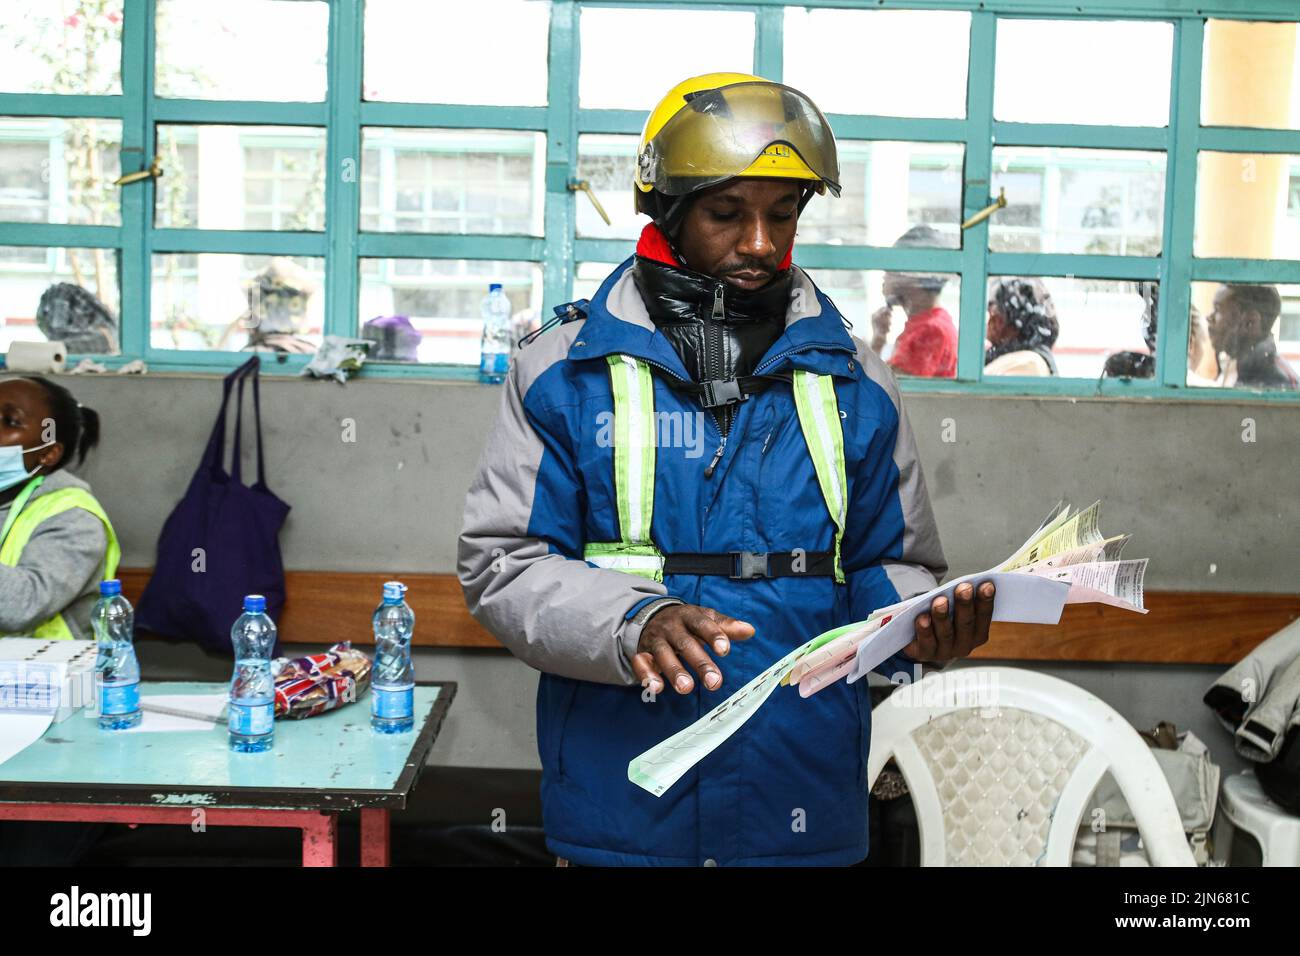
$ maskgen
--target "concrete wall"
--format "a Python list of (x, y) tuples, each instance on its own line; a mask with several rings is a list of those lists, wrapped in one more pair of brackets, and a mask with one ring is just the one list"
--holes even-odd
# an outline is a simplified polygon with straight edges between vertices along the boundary
[[(1020, 543), (1061, 496), (1081, 505), (1103, 499), (1103, 531), (1133, 533), (1127, 554), (1152, 558), (1147, 583), (1151, 589), (1300, 592), (1294, 516), (1300, 493), (1300, 412), (1291, 407), (1215, 402), (1164, 403), (914, 395), (906, 399), (953, 573), (976, 571), (1002, 558)], [(359, 380), (347, 385), (265, 376), (262, 390), (269, 485), (294, 508), (281, 538), (286, 565), (293, 569), (452, 573), (464, 493), (499, 401), (500, 389), (466, 384)], [(220, 401), (220, 381), (209, 377), (152, 374), (142, 377), (65, 377), (63, 381), (104, 417), (103, 445), (82, 470), (115, 520), (128, 566), (152, 566), (156, 536), (196, 465)], [(421, 650), (417, 665), (422, 675), (457, 680), (461, 690), (433, 759), (440, 764), (508, 768), (537, 767), (533, 721), (534, 674), (502, 652)], [(1164, 718), (1195, 729), (1230, 766), (1226, 735), (1211, 725), (1200, 698), (1216, 669), (1175, 666), (1071, 665), (1043, 668), (1091, 688), (1142, 728)], [(224, 666), (187, 647), (152, 647), (146, 676), (224, 675)], [(1253, 418), (1255, 442), (1243, 442), (1243, 418)], [(355, 421), (355, 442), (343, 441), (343, 419)]]

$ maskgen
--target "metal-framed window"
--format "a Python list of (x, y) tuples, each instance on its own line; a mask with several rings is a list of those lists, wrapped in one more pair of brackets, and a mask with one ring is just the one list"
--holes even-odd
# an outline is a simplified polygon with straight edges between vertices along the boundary
[[(959, 349), (955, 380), (903, 378), (904, 391), (1296, 401), (1296, 393), (1187, 388), (1185, 355), (1194, 282), (1300, 283), (1300, 260), (1194, 255), (1198, 165), (1207, 153), (1300, 157), (1300, 129), (1202, 126), (1202, 69), (1207, 19), (1296, 21), (1293, 0), (898, 0), (812, 0), (796, 9), (962, 11), (970, 18), (964, 103), (951, 115), (919, 116), (828, 112), (838, 139), (861, 154), (857, 175), (871, 176), (873, 144), (911, 144), (913, 186), (923, 213), (954, 237), (950, 246), (899, 248), (880, 242), (797, 241), (796, 260), (812, 272), (929, 271), (959, 279)], [(366, 13), (364, 0), (297, 0), (328, 4), (327, 93), (322, 102), (272, 102), (155, 96), (157, 0), (121, 0), (121, 94), (0, 93), (0, 118), (92, 118), (120, 125), (120, 169), (135, 172), (157, 155), (169, 129), (255, 128), (266, 151), (246, 175), (246, 220), (232, 228), (202, 229), (156, 215), (164, 177), (121, 188), (118, 224), (97, 224), (51, 214), (49, 221), (0, 221), (0, 246), (18, 250), (0, 270), (30, 267), (21, 250), (45, 259), (68, 249), (99, 250), (115, 262), (120, 294), (120, 351), (108, 365), (142, 358), (159, 371), (217, 371), (235, 365), (239, 353), (158, 345), (155, 275), (161, 264), (183, 277), (201, 255), (300, 257), (321, 263), (321, 334), (356, 335), (367, 313), (367, 287), (382, 286), (390, 302), (419, 303), (422, 288), (465, 288), (464, 276), (490, 263), (521, 290), (540, 288), (540, 317), (590, 284), (602, 263), (620, 262), (631, 253), (633, 239), (582, 228), (586, 200), (572, 189), (582, 166), (614, 178), (649, 109), (582, 105), (584, 11), (710, 11), (748, 14), (753, 23), (752, 71), (785, 81), (787, 6), (777, 0), (549, 0), (545, 94), (528, 106), (398, 102), (363, 96)], [(1093, 123), (1009, 122), (994, 117), (999, 27), (1027, 20), (1158, 21), (1172, 30), (1168, 116), (1163, 125), (1108, 126)], [(1154, 377), (1149, 379), (985, 378), (983, 340), (988, 278), (1002, 275), (1069, 277), (1088, 282), (1159, 281), (1161, 289)], [(1102, 251), (1060, 251), (1081, 246), (1067, 229), (1051, 232), (1061, 191), (1047, 189), (1051, 177), (1071, 176), (1081, 150), (1110, 151), (1112, 176), (1123, 177), (1118, 218), (1089, 235)], [(452, 338), (433, 363), (368, 363), (366, 375), (473, 380), (474, 314), (449, 321)], [(1017, 173), (1040, 190), (1020, 225), (991, 219), (962, 232), (959, 246), (949, 220), (969, 217), (989, 203), (997, 178)], [(298, 139), (275, 131), (316, 127), (324, 135), (323, 228), (298, 208), (314, 173)], [(439, 183), (458, 176), (502, 197), (488, 209), (440, 193)], [(32, 220), (41, 200), (0, 189), (0, 218)], [(1288, 208), (1300, 215), (1299, 161), (1290, 169)], [(297, 373), (307, 357), (294, 354), (267, 368)], [(624, 54), (630, 59), (652, 55), (629, 35)], [(1151, 199), (1152, 168), (1163, 178), (1157, 213)], [(956, 169), (960, 180), (944, 193), (945, 170)]]

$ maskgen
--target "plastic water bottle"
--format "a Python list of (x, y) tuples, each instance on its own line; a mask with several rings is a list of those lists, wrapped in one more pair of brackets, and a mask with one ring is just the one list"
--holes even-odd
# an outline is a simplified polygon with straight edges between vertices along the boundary
[(140, 725), (142, 718), (139, 697), (140, 671), (133, 644), (134, 616), (132, 606), (121, 594), (121, 583), (115, 579), (100, 582), (100, 596), (92, 613), (92, 625), (98, 647), (96, 670), (99, 710), (98, 725), (102, 730), (123, 730)]
[(235, 662), (229, 697), (228, 722), (230, 747), (233, 751), (247, 753), (264, 752), (271, 748), (273, 741), (274, 707), (274, 682), (271, 670), (271, 655), (275, 646), (277, 630), (275, 624), (265, 612), (266, 602), (262, 595), (249, 595), (244, 598), (243, 613), (231, 628)]
[(413, 695), (414, 675), (410, 647), (414, 624), (414, 613), (404, 600), (406, 586), (399, 582), (386, 582), (383, 589), (383, 600), (372, 617), (375, 640), (375, 655), (372, 673), (372, 728), (377, 732), (389, 734), (412, 730), (414, 723)]
[(510, 330), (511, 306), (499, 283), (491, 283), (487, 295), (482, 299), (481, 312), (483, 323), (483, 331), (481, 343), (481, 358), (479, 378), (481, 383), (490, 384), (500, 383), (505, 380), (511, 351)]

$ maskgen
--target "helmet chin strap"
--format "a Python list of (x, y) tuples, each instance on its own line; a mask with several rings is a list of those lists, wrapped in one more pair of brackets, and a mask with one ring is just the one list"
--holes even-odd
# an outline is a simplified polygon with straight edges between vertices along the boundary
[(690, 194), (672, 199), (666, 209), (655, 220), (677, 259), (684, 265), (689, 267), (689, 263), (679, 247), (676, 240), (678, 232), (690, 208), (692, 200)]
[(799, 202), (797, 209), (797, 215), (802, 213), (807, 204), (816, 193), (816, 189), (814, 184), (808, 183), (803, 188), (803, 194)]

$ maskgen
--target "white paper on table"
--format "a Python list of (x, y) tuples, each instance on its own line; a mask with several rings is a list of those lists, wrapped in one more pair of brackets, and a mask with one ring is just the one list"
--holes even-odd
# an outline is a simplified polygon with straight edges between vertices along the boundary
[[(203, 694), (199, 695), (147, 695), (141, 697), (143, 718), (140, 724), (123, 733), (155, 732), (206, 731), (223, 725), (217, 722), (227, 704), (227, 696), (222, 694)], [(154, 712), (146, 708), (151, 705), (213, 717), (212, 721)]]
[(1055, 624), (1059, 622), (1070, 588), (1069, 582), (1052, 580), (1046, 577), (1013, 572), (990, 572), (986, 571), (957, 578), (916, 598), (905, 608), (897, 612), (891, 620), (858, 646), (854, 665), (848, 674), (848, 683), (855, 682), (912, 642), (915, 631), (915, 618), (928, 611), (935, 597), (946, 594), (951, 608), (954, 602), (953, 593), (957, 585), (968, 581), (974, 586), (990, 580), (995, 586), (993, 621), (1022, 623)]
[(53, 713), (0, 713), (0, 765), (39, 739), (49, 727), (53, 719)]
[(135, 733), (196, 731), (201, 732), (212, 730), (223, 725), (199, 719), (183, 717), (143, 710), (141, 723), (131, 728), (123, 729), (121, 733)]

